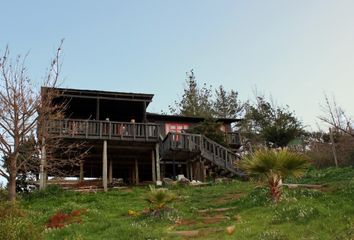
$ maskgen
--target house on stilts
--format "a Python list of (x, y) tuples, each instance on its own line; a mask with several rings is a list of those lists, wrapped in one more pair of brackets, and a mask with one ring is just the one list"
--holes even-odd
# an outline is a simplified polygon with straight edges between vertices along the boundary
[[(116, 178), (122, 178), (126, 184), (138, 184), (144, 182), (156, 182), (165, 177), (174, 178), (177, 174), (182, 174), (190, 179), (203, 180), (212, 173), (231, 175), (240, 174), (235, 164), (238, 159), (236, 152), (241, 145), (241, 139), (239, 133), (232, 130), (231, 125), (240, 120), (236, 119), (216, 119), (220, 124), (220, 128), (225, 134), (225, 138), (229, 147), (223, 146), (200, 134), (189, 134), (184, 131), (205, 120), (202, 118), (150, 113), (146, 111), (153, 98), (153, 94), (100, 91), (60, 88), (54, 89), (59, 92), (59, 96), (55, 101), (67, 102), (63, 119), (57, 120), (48, 120), (45, 124), (45, 131), (65, 141), (85, 141), (90, 147), (89, 152), (80, 166), (80, 177), (101, 178), (103, 187), (106, 191), (108, 185)], [(51, 89), (42, 88), (42, 93)]]

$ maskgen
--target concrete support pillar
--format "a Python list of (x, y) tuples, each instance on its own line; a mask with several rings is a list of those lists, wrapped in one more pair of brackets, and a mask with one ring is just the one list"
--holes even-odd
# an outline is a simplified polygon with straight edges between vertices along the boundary
[(107, 142), (105, 139), (103, 142), (103, 154), (102, 158), (103, 162), (103, 167), (102, 178), (104, 191), (107, 192)]
[(139, 176), (138, 161), (136, 157), (135, 160), (135, 184), (138, 185), (139, 183)]
[(156, 167), (155, 160), (154, 151), (151, 152), (152, 166), (152, 180), (155, 184), (156, 182)]
[(155, 152), (156, 162), (156, 180), (160, 182), (161, 182), (161, 177), (160, 173), (161, 175), (160, 168), (160, 161), (159, 148), (159, 144), (156, 144)]
[(46, 155), (45, 138), (42, 139), (41, 157), (40, 172), (39, 176), (40, 184), (40, 188), (41, 190), (46, 188), (47, 182), (47, 172), (46, 165), (47, 167)]
[(113, 163), (112, 158), (109, 162), (109, 167), (108, 180), (109, 184), (112, 184), (113, 182)]
[(84, 180), (84, 162), (82, 161), (80, 161), (80, 173), (79, 180), (82, 181)]

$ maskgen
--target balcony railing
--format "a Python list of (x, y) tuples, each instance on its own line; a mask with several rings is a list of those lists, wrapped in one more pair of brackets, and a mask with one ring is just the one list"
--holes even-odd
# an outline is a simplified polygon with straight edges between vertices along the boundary
[(110, 139), (114, 140), (135, 141), (151, 141), (155, 142), (158, 141), (160, 125), (151, 123), (135, 123), (121, 122), (109, 121), (87, 120), (66, 119), (62, 120), (52, 120), (47, 122), (46, 128), (49, 135), (53, 137), (73, 138), (92, 139)]

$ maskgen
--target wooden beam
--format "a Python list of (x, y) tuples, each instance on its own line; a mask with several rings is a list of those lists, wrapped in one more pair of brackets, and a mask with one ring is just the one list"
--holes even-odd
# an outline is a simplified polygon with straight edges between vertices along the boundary
[(102, 178), (104, 191), (107, 192), (107, 142), (105, 139), (103, 142), (103, 154), (102, 158), (103, 162), (103, 169)]
[(136, 157), (135, 162), (135, 184), (138, 185), (139, 183), (139, 174), (138, 161)]
[(109, 164), (109, 169), (108, 180), (109, 184), (112, 184), (113, 182), (113, 163), (112, 159), (110, 159)]
[(156, 182), (156, 168), (155, 159), (154, 152), (152, 149), (151, 153), (152, 165), (152, 180), (155, 184)]
[(186, 175), (187, 179), (190, 179), (191, 180), (190, 176), (189, 165), (187, 162), (185, 168), (186, 166)]
[(174, 163), (178, 165), (186, 165), (187, 163), (186, 162), (176, 161), (175, 162), (171, 161), (161, 161), (160, 163), (161, 165), (172, 164)]
[(79, 180), (82, 181), (84, 180), (84, 165), (83, 161), (80, 161), (80, 175)]

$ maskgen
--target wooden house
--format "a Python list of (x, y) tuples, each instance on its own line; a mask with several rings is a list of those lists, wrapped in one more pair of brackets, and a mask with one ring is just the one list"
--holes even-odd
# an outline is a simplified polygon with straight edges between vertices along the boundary
[[(126, 183), (138, 184), (144, 181), (158, 182), (164, 177), (174, 177), (178, 174), (183, 174), (190, 179), (202, 180), (213, 171), (223, 171), (227, 173), (236, 174), (235, 162), (237, 158), (235, 151), (240, 145), (240, 136), (231, 130), (231, 124), (238, 119), (217, 119), (221, 124), (221, 129), (225, 132), (225, 136), (228, 141), (230, 148), (225, 147), (199, 134), (187, 134), (185, 130), (203, 121), (203, 118), (156, 114), (147, 112), (147, 108), (153, 98), (153, 94), (129, 93), (72, 89), (57, 88), (61, 95), (55, 100), (68, 102), (64, 119), (48, 121), (45, 129), (52, 135), (62, 138), (66, 141), (84, 141), (92, 147), (80, 168), (81, 178), (86, 177), (102, 178), (103, 186), (107, 190), (107, 185), (115, 178), (122, 178)], [(42, 92), (50, 90), (43, 87)]]

